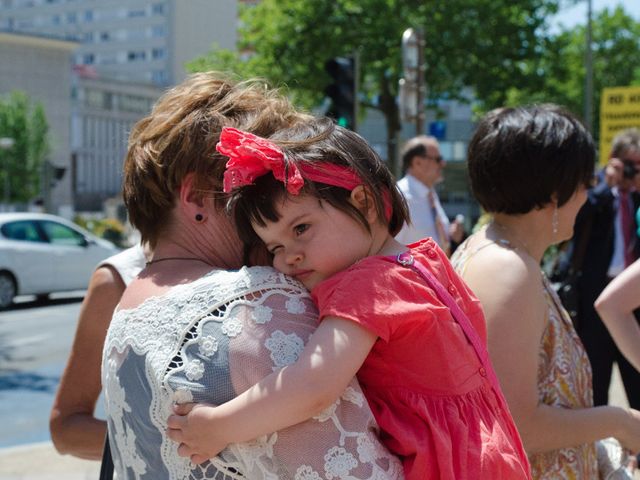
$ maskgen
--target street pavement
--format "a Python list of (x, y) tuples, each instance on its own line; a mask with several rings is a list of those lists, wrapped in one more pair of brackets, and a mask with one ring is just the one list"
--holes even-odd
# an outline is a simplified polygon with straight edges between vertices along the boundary
[(44, 442), (0, 449), (0, 480), (98, 480), (100, 467), (100, 462), (78, 459), (68, 455), (64, 456), (57, 453), (50, 442)]
[[(100, 467), (100, 462), (77, 459), (73, 457), (59, 455), (55, 450), (50, 442), (45, 442), (0, 449), (0, 480), (94, 480), (98, 478)], [(625, 394), (622, 388), (619, 375), (616, 368), (610, 390), (610, 405), (628, 406)], [(634, 478), (640, 480), (640, 472), (637, 472)]]

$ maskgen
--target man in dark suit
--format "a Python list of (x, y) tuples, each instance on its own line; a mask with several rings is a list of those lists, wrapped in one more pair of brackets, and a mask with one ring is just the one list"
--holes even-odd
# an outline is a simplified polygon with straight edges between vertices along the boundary
[(593, 371), (594, 405), (604, 405), (608, 404), (608, 392), (614, 361), (618, 365), (631, 408), (640, 408), (640, 373), (623, 357), (594, 308), (594, 302), (610, 280), (636, 259), (640, 257), (640, 239), (637, 234), (635, 213), (640, 206), (640, 193), (635, 190), (636, 178), (640, 165), (640, 131), (629, 130), (621, 133), (614, 139), (610, 159), (600, 182), (588, 192), (588, 199), (577, 216), (571, 248), (572, 254), (582, 258), (578, 283), (579, 300), (576, 329), (586, 349)]

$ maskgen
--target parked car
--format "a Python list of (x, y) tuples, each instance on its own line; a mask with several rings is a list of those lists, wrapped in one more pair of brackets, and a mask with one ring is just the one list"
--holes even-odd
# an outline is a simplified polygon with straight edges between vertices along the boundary
[(110, 242), (99, 238), (71, 222), (57, 216), (37, 213), (0, 213), (0, 309), (8, 307), (16, 295), (35, 295), (42, 298), (53, 292), (86, 289), (92, 272), (100, 261), (118, 252), (118, 248)]

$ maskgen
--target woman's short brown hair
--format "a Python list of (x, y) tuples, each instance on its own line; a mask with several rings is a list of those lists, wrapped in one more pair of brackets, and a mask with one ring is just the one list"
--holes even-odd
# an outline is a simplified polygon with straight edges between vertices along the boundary
[[(233, 126), (263, 136), (268, 136), (278, 129), (292, 125), (298, 119), (307, 117), (295, 111), (290, 102), (277, 91), (269, 89), (263, 81), (253, 80), (238, 83), (216, 72), (206, 72), (191, 75), (182, 83), (166, 92), (156, 103), (150, 114), (136, 123), (131, 132), (124, 166), (123, 197), (129, 213), (130, 223), (140, 231), (142, 240), (154, 247), (160, 234), (166, 225), (181, 183), (188, 174), (194, 173), (194, 191), (203, 197), (209, 195), (218, 195), (222, 190), (222, 177), (227, 159), (219, 154), (215, 149), (222, 127)], [(222, 208), (225, 200), (221, 198), (217, 205)]]

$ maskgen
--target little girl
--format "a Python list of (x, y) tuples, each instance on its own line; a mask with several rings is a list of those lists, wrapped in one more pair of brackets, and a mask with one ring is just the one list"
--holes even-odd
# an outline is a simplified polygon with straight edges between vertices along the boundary
[(224, 190), (231, 193), (229, 204), (244, 242), (251, 246), (261, 240), (273, 257), (273, 267), (299, 280), (309, 289), (319, 309), (321, 323), (297, 359), (231, 401), (220, 406), (178, 406), (169, 421), (170, 437), (180, 443), (178, 452), (198, 464), (222, 450), (229, 443), (244, 442), (308, 419), (333, 405), (355, 373), (381, 429), (381, 441), (402, 460), (406, 479), (530, 479), (526, 455), (488, 359), (484, 318), (478, 301), (454, 272), (444, 253), (430, 237), (405, 248), (393, 238), (408, 217), (406, 206), (383, 162), (361, 137), (326, 120), (316, 120), (279, 133), (269, 140), (230, 128), (224, 129), (217, 150), (230, 157), (225, 174)]

